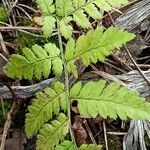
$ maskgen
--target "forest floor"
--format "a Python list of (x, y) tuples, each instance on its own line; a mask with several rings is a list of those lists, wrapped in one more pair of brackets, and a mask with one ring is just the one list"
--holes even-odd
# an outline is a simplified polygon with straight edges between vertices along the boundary
[[(22, 48), (26, 47), (30, 48), (35, 43), (41, 45), (47, 42), (41, 33), (41, 25), (38, 19), (40, 12), (36, 7), (35, 3), (28, 0), (25, 1), (21, 0), (17, 3), (13, 3), (8, 0), (5, 0), (6, 3), (0, 2), (0, 65), (0, 87), (7, 86), (9, 90), (7, 92), (12, 94), (12, 98), (7, 99), (0, 95), (0, 143), (5, 142), (6, 150), (35, 150), (35, 138), (28, 140), (25, 135), (24, 130), (25, 115), (27, 110), (28, 105), (30, 105), (31, 100), (34, 96), (33, 95), (29, 98), (18, 98), (12, 88), (12, 86), (30, 86), (40, 82), (35, 80), (30, 81), (26, 80), (12, 80), (5, 75), (2, 70), (10, 56), (15, 53), (21, 53)], [(106, 28), (110, 26), (115, 26), (129, 30), (130, 32), (134, 32), (137, 36), (135, 40), (130, 42), (127, 46), (128, 48), (124, 47), (118, 52), (109, 57), (103, 62), (99, 62), (95, 65), (88, 67), (80, 77), (80, 80), (98, 79), (103, 78), (107, 80), (117, 77), (121, 79), (121, 75), (124, 74), (124, 80), (126, 84), (132, 87), (136, 86), (137, 90), (141, 86), (143, 90), (138, 92), (141, 92), (147, 100), (150, 100), (150, 92), (145, 90), (148, 88), (140, 85), (140, 80), (144, 81), (150, 85), (150, 72), (147, 77), (141, 72), (150, 70), (150, 9), (146, 12), (143, 13), (143, 17), (140, 21), (135, 17), (138, 10), (133, 11), (133, 15), (132, 24), (129, 19), (123, 22), (120, 11), (125, 15), (131, 15), (127, 13), (140, 1), (130, 0), (130, 4), (122, 8), (118, 11), (113, 11), (105, 14), (102, 20), (98, 22)], [(90, 119), (86, 119), (86, 121), (75, 114), (76, 106), (72, 105), (72, 125), (74, 129), (76, 140), (78, 144), (93, 142), (93, 139), (98, 143), (103, 145), (104, 149), (117, 150), (123, 150), (123, 139), (130, 127), (130, 120), (126, 121), (121, 121), (119, 118), (115, 121), (111, 119), (104, 120)], [(135, 79), (130, 78), (131, 77), (126, 74), (136, 69), (141, 76)], [(150, 141), (147, 135), (145, 138), (147, 149), (150, 149)], [(7, 9), (7, 13), (3, 12), (3, 3)], [(55, 36), (49, 40), (53, 41), (56, 40)], [(130, 81), (125, 81), (129, 76)], [(17, 105), (13, 105), (16, 100)], [(6, 141), (2, 141), (5, 136)], [(139, 83), (135, 82), (139, 79)], [(53, 76), (49, 77), (53, 79)]]

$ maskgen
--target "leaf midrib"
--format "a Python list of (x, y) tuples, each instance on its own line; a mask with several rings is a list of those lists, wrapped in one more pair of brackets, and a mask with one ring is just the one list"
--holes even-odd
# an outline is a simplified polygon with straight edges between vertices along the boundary
[(57, 56), (53, 57), (49, 57), (41, 59), (37, 58), (39, 59), (35, 59), (38, 61), (35, 61), (31, 62), (27, 60), (27, 63), (24, 65), (12, 68), (13, 70), (14, 68), (17, 69), (24, 68), (31, 65), (32, 67), (33, 65), (34, 64), (39, 63), (41, 60), (42, 64), (45, 60), (50, 59), (51, 60), (57, 57), (58, 57), (60, 56)]
[[(129, 104), (131, 105), (126, 105), (129, 103), (120, 103), (116, 101), (106, 99), (102, 98), (89, 98), (83, 97), (85, 98), (81, 97), (77, 97), (75, 98), (69, 98), (72, 99), (76, 99), (76, 100), (80, 99), (84, 99), (90, 101), (94, 101), (92, 100), (99, 101), (110, 102), (115, 103), (119, 105), (121, 105), (129, 107), (136, 109), (140, 110), (139, 109), (139, 106), (136, 107), (136, 104), (135, 107), (131, 107), (134, 105)], [(142, 111), (146, 112), (147, 111), (141, 110)], [(125, 101), (126, 100), (122, 101), (125, 102)], [(140, 102), (140, 99), (139, 100)], [(141, 104), (142, 104), (142, 103), (141, 102)], [(137, 109), (137, 107), (138, 107), (138, 108)]]

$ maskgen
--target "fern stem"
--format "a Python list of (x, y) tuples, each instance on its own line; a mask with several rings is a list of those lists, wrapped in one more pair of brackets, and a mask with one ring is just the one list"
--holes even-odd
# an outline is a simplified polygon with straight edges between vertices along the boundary
[(67, 65), (66, 62), (64, 54), (63, 46), (62, 41), (60, 29), (59, 20), (57, 19), (58, 34), (59, 44), (61, 55), (61, 56), (63, 62), (65, 77), (65, 84), (67, 99), (66, 97), (68, 104), (68, 111), (67, 109), (68, 113), (69, 126), (70, 128), (69, 127), (71, 138), (74, 144), (76, 149), (78, 149), (78, 147), (77, 147), (75, 139), (74, 134), (71, 127), (71, 115), (70, 117), (71, 113), (70, 107), (69, 94), (69, 77), (66, 65)]

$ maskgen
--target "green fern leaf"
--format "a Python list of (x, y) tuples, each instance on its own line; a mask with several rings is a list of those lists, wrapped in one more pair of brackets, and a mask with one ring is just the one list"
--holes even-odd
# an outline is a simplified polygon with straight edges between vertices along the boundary
[(34, 101), (31, 106), (28, 107), (29, 112), (26, 115), (25, 127), (26, 133), (29, 138), (36, 134), (38, 131), (43, 125), (46, 122), (53, 117), (54, 113), (56, 115), (58, 115), (60, 111), (60, 109), (63, 109), (65, 113), (67, 109), (67, 104), (66, 95), (64, 91), (64, 86), (63, 84), (59, 82), (55, 82), (54, 85), (53, 89), (51, 88), (47, 88), (43, 91), (45, 92), (38, 92), (36, 95), (36, 99), (34, 99)]
[(56, 11), (58, 16), (60, 17), (64, 17), (65, 16), (66, 17), (73, 9), (72, 5), (72, 1), (68, 0), (56, 0)]
[(114, 0), (116, 1), (108, 0), (96, 0), (94, 1), (96, 5), (100, 8), (105, 11), (109, 11), (113, 9), (114, 8), (119, 8), (123, 5), (127, 5), (129, 1), (127, 0), (118, 0), (120, 1)]
[(0, 21), (3, 22), (7, 21), (8, 13), (7, 14), (5, 8), (1, 3), (0, 5)]
[(50, 16), (47, 16), (43, 18), (43, 24), (42, 29), (43, 33), (46, 38), (50, 37), (50, 36), (52, 33), (53, 29), (55, 26), (56, 19), (54, 17)]
[(102, 150), (102, 145), (97, 145), (91, 144), (87, 145), (89, 144), (82, 144), (79, 149), (80, 150)]
[(55, 29), (55, 24), (56, 20), (53, 16), (52, 18), (52, 13), (56, 12), (55, 11), (55, 6), (53, 4), (53, 0), (36, 0), (37, 3), (42, 12), (43, 22), (42, 30), (44, 35), (46, 38), (50, 37), (53, 30), (54, 27)]
[(76, 60), (81, 58), (84, 65), (87, 66), (91, 63), (95, 63), (98, 61), (102, 61), (113, 52), (115, 48), (120, 48), (122, 45), (131, 40), (135, 37), (135, 35), (126, 31), (120, 30), (117, 28), (111, 27), (106, 31), (104, 33), (103, 28), (98, 28), (94, 31), (91, 31), (89, 32), (85, 35), (80, 36), (76, 43), (75, 42), (72, 38), (67, 44), (66, 49), (65, 58), (68, 64), (67, 65), (68, 71), (72, 73), (75, 72), (76, 67), (75, 66), (75, 62)]
[(74, 146), (73, 142), (66, 140), (65, 141), (55, 147), (54, 150), (75, 150), (75, 146)]
[(81, 115), (88, 118), (91, 117), (96, 117), (99, 115), (105, 118), (109, 117), (115, 119), (116, 119), (118, 115), (122, 120), (124, 120), (128, 118), (135, 119), (150, 119), (150, 104), (146, 102), (145, 103), (145, 99), (139, 96), (138, 93), (131, 91), (124, 87), (122, 87), (118, 84), (116, 83), (112, 83), (106, 86), (106, 82), (102, 80), (98, 81), (100, 82), (94, 82), (90, 81), (84, 85), (80, 82), (74, 85), (70, 91), (70, 99), (74, 99), (78, 101), (78, 108)]
[(86, 15), (83, 10), (82, 10), (75, 12), (73, 15), (73, 20), (78, 24), (76, 25), (80, 26), (84, 28), (88, 28), (91, 27), (90, 23)]
[[(76, 22), (77, 25), (83, 28), (87, 28), (92, 27), (88, 18), (89, 16), (96, 20), (101, 18), (104, 11), (109, 11), (113, 9), (113, 8), (117, 8), (128, 3), (128, 0), (119, 0), (121, 1), (115, 0), (116, 1), (108, 0), (87, 0), (89, 1), (83, 0), (71, 0), (73, 1), (67, 0), (56, 0), (53, 4), (53, 1), (51, 0), (37, 0), (37, 3), (40, 8), (42, 11), (44, 17), (47, 16), (43, 23), (44, 35), (46, 35), (46, 37), (49, 37), (51, 34), (52, 30), (55, 26), (54, 16), (53, 18), (52, 15), (59, 18), (60, 22), (60, 26), (62, 35), (67, 39), (68, 39), (71, 37), (72, 31), (72, 27), (69, 25), (68, 25), (70, 21), (72, 21)], [(46, 32), (48, 29), (51, 32)], [(48, 27), (48, 28), (46, 31), (46, 27)], [(68, 19), (69, 17), (69, 21)], [(49, 27), (48, 25), (49, 23)]]
[(103, 16), (101, 14), (93, 3), (92, 4), (88, 4), (85, 8), (85, 10), (88, 14), (90, 16), (94, 19), (95, 19), (95, 20), (100, 18)]
[[(56, 146), (57, 147), (53, 150), (76, 150), (75, 146), (74, 146), (73, 142), (66, 140), (64, 142)], [(100, 145), (88, 144), (90, 145), (87, 144), (83, 144), (77, 149), (82, 150), (102, 150), (102, 146)]]
[(70, 1), (66, 0), (56, 0), (56, 11), (58, 15), (59, 16), (64, 17), (73, 16), (73, 20), (77, 23), (77, 25), (82, 27), (85, 28), (89, 28), (90, 26), (90, 21), (88, 20), (88, 16), (85, 14), (87, 14), (93, 18), (94, 19), (100, 19), (102, 17), (102, 13), (101, 12), (105, 11), (109, 11), (113, 9), (113, 8), (117, 8), (128, 3), (128, 0), (123, 0), (119, 1), (115, 0), (116, 1), (108, 0), (87, 0), (89, 1), (83, 0), (74, 0)]
[(37, 3), (42, 12), (43, 17), (44, 16), (48, 16), (53, 13), (55, 12), (55, 8), (53, 4), (53, 0), (36, 0)]
[(60, 31), (62, 35), (63, 36), (67, 39), (70, 39), (72, 35), (72, 32), (73, 28), (69, 25), (67, 24), (73, 19), (71, 17), (67, 17), (63, 19), (60, 21)]
[(57, 118), (57, 120), (52, 121), (51, 124), (45, 124), (42, 129), (41, 129), (39, 134), (37, 136), (37, 143), (36, 141), (37, 149), (40, 150), (53, 150), (54, 146), (58, 145), (61, 140), (61, 143), (64, 139), (64, 138), (67, 134), (69, 130), (68, 119), (62, 112)]
[[(34, 78), (39, 79), (43, 76), (46, 78), (49, 76), (51, 68), (52, 68), (56, 76), (60, 76), (62, 73), (63, 68), (62, 65), (62, 61), (60, 57), (60, 51), (55, 45), (50, 43), (45, 45), (45, 49), (40, 46), (36, 45), (32, 46), (32, 50), (31, 50), (27, 48), (23, 49), (23, 55), (13, 54), (10, 59), (9, 62), (6, 67), (6, 75), (12, 78), (16, 78), (20, 79), (24, 78), (26, 79), (30, 79)], [(58, 66), (60, 67), (56, 67), (56, 63)]]

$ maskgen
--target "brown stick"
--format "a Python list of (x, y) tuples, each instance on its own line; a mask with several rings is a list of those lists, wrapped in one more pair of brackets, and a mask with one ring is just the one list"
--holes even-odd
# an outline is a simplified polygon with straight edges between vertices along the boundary
[(4, 147), (5, 149), (5, 144), (8, 132), (10, 128), (12, 121), (12, 115), (14, 111), (14, 110), (16, 107), (16, 102), (13, 102), (13, 104), (10, 111), (7, 115), (7, 119), (4, 126), (4, 131), (3, 132), (2, 139), (0, 147), (0, 150), (5, 150)]
[(5, 44), (1, 33), (0, 34), (0, 43), (2, 48), (2, 52), (8, 59), (10, 55), (7, 49)]

